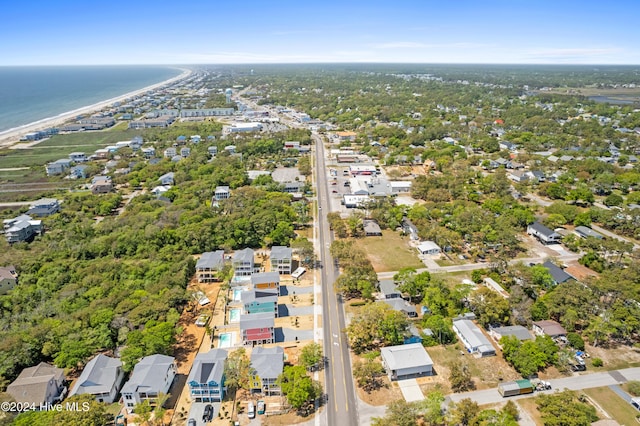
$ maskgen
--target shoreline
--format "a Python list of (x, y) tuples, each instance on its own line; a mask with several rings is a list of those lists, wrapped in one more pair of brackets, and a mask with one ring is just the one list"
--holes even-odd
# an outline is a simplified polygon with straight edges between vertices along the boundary
[(86, 106), (62, 113), (55, 116), (46, 118), (20, 126), (0, 132), (0, 148), (7, 148), (12, 146), (21, 142), (20, 139), (24, 134), (62, 125), (71, 121), (78, 115), (95, 113), (100, 111), (116, 102), (140, 95), (156, 89), (165, 85), (174, 83), (190, 76), (194, 72), (190, 69), (186, 68), (177, 68), (183, 71), (181, 74), (164, 81), (137, 90)]

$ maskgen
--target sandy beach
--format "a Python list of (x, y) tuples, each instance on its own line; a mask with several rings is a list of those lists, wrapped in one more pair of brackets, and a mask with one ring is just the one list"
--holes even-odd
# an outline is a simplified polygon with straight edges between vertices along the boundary
[(137, 96), (183, 79), (192, 74), (192, 70), (188, 69), (180, 68), (183, 72), (177, 76), (162, 82), (100, 102), (63, 113), (59, 115), (34, 122), (15, 128), (0, 132), (0, 148), (5, 148), (11, 146), (20, 142), (20, 138), (27, 133), (43, 130), (48, 128), (61, 126), (72, 121), (74, 117), (84, 114), (91, 114), (102, 110), (110, 106), (115, 102), (122, 101), (129, 98)]

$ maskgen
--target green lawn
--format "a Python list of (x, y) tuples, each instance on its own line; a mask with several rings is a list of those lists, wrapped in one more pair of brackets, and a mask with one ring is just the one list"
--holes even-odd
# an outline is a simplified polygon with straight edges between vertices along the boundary
[(70, 152), (84, 152), (88, 155), (92, 155), (95, 150), (115, 143), (119, 141), (130, 140), (135, 136), (140, 135), (140, 131), (136, 130), (112, 130), (107, 131), (91, 132), (82, 132), (70, 134), (56, 135), (28, 149), (6, 149), (0, 152), (0, 168), (43, 166), (48, 162), (67, 157)]
[(584, 393), (590, 397), (606, 411), (610, 416), (621, 424), (626, 425), (636, 424), (636, 417), (640, 412), (633, 407), (614, 392), (607, 387), (601, 387), (584, 390)]
[(408, 245), (409, 238), (400, 236), (398, 232), (391, 230), (384, 230), (382, 237), (365, 237), (354, 240), (356, 246), (364, 251), (371, 261), (376, 272), (395, 271), (405, 267), (422, 268), (425, 266), (418, 257), (415, 249)]

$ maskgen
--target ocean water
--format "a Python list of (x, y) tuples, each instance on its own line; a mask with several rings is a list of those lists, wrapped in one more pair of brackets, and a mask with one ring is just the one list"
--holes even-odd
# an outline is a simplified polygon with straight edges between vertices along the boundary
[(21, 67), (0, 67), (0, 132), (64, 113), (156, 84), (181, 74), (181, 69), (158, 66), (53, 66)]

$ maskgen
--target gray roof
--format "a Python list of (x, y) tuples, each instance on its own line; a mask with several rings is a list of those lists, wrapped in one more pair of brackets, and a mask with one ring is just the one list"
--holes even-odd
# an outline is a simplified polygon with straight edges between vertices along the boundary
[(241, 292), (241, 302), (244, 304), (250, 303), (259, 299), (259, 303), (264, 303), (273, 302), (277, 304), (278, 298), (278, 294), (276, 289), (261, 289), (259, 290), (253, 289)]
[(273, 246), (271, 249), (271, 255), (270, 253), (271, 260), (291, 259), (292, 255), (292, 250), (290, 247), (282, 246)]
[(393, 310), (405, 312), (406, 314), (413, 313), (418, 314), (414, 306), (403, 299), (396, 298), (392, 299), (386, 299), (379, 302), (387, 303)]
[(398, 290), (398, 289), (393, 280), (382, 280), (379, 282), (379, 286), (382, 293), (386, 296), (393, 294), (397, 294), (399, 295), (401, 294)]
[(152, 392), (157, 392), (162, 390), (164, 386), (164, 378), (169, 367), (175, 361), (174, 357), (159, 354), (155, 354), (143, 358), (136, 364), (130, 377), (121, 390), (122, 393), (135, 393), (141, 390)]
[(70, 396), (77, 394), (91, 394), (108, 393), (112, 390), (121, 370), (122, 363), (119, 359), (115, 359), (102, 354), (99, 354), (87, 363), (80, 376), (74, 385), (69, 395)]
[(251, 355), (251, 366), (256, 370), (256, 374), (262, 379), (276, 379), (283, 372), (284, 360), (284, 352), (283, 348), (278, 346), (271, 348), (259, 347), (254, 348)]
[(253, 263), (254, 257), (254, 253), (253, 249), (249, 248), (245, 248), (245, 249), (235, 251), (233, 257), (233, 262), (236, 263), (236, 262), (243, 263), (247, 262), (248, 263)]
[(459, 319), (454, 319), (453, 324), (460, 334), (463, 335), (466, 341), (469, 342), (470, 346), (474, 348), (479, 348), (483, 346), (493, 347), (490, 342), (485, 336), (479, 328), (471, 321), (466, 319), (461, 318)]
[(547, 237), (549, 237), (553, 235), (554, 234), (560, 236), (556, 232), (550, 229), (541, 223), (539, 222), (533, 222), (535, 223), (529, 225), (530, 228), (543, 235)]
[(207, 268), (212, 269), (221, 268), (224, 263), (224, 250), (218, 250), (214, 252), (207, 252), (203, 253), (199, 260), (197, 261), (196, 266), (196, 270), (203, 268)]
[(501, 337), (506, 336), (514, 336), (520, 340), (531, 340), (532, 337), (528, 330), (524, 327), (519, 325), (511, 326), (498, 327), (492, 328), (492, 331), (497, 334)]
[(364, 230), (366, 234), (381, 234), (381, 231), (382, 232), (380, 227), (375, 221), (371, 220), (364, 220), (363, 223)]
[(251, 277), (251, 284), (254, 285), (258, 284), (275, 282), (278, 283), (280, 282), (280, 277), (279, 273), (275, 271), (265, 272), (253, 274)]
[(386, 347), (381, 348), (381, 355), (389, 369), (395, 370), (432, 365), (434, 364), (424, 347), (419, 343), (410, 344)]
[(581, 236), (586, 237), (592, 237), (600, 239), (604, 237), (599, 233), (595, 231), (594, 232), (591, 228), (584, 226), (579, 226), (575, 228), (575, 232)]
[(272, 311), (267, 313), (262, 313), (246, 314), (240, 315), (239, 324), (241, 330), (245, 330), (259, 328), (273, 328), (275, 325), (275, 315)]
[(559, 284), (575, 278), (553, 263), (549, 259), (542, 264), (549, 272), (556, 283)]
[(203, 353), (198, 353), (195, 358), (187, 380), (187, 383), (205, 384), (213, 381), (218, 384), (222, 384), (222, 382), (224, 371), (224, 363), (228, 354), (226, 350), (222, 349), (210, 349), (209, 352)]
[(158, 178), (158, 181), (163, 181), (166, 179), (171, 179), (173, 182), (174, 178), (174, 174), (173, 172), (169, 172), (163, 175)]
[(35, 366), (23, 369), (17, 378), (7, 388), (7, 392), (18, 402), (31, 403), (38, 404), (46, 402), (47, 384), (53, 379), (60, 384), (64, 381), (64, 370), (43, 362)]

